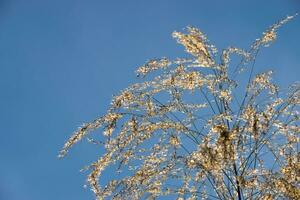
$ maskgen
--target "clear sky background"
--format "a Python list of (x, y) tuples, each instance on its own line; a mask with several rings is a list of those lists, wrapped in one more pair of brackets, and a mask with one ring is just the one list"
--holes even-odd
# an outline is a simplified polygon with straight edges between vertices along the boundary
[[(181, 30), (188, 25), (199, 27), (217, 47), (223, 48), (230, 45), (246, 48), (271, 24), (289, 14), (293, 14), (300, 10), (300, 0), (186, 0), (27, 0), (0, 0), (0, 151), (0, 200), (81, 200), (93, 198), (92, 192), (83, 188), (86, 174), (78, 172), (82, 167), (95, 159), (95, 149), (83, 142), (76, 146), (64, 160), (57, 160), (57, 153), (73, 131), (84, 122), (89, 121), (105, 113), (113, 94), (137, 80), (134, 73), (135, 69), (149, 59), (165, 56), (172, 58), (185, 55), (183, 49), (170, 36), (174, 30)], [(264, 50), (259, 62), (262, 68), (274, 67), (275, 71), (275, 79), (284, 86), (299, 79), (300, 75), (300, 16), (280, 29), (278, 41), (270, 48)]]

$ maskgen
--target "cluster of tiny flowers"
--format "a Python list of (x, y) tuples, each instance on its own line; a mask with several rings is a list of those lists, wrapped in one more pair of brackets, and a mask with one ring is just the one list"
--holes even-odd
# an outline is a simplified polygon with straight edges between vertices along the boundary
[[(85, 138), (99, 149), (102, 154), (97, 160), (85, 168), (89, 173), (87, 181), (98, 200), (103, 199), (168, 199), (188, 200), (205, 199), (261, 199), (265, 200), (282, 199), (300, 199), (300, 182), (299, 122), (300, 84), (294, 84), (284, 93), (271, 81), (272, 72), (254, 73), (255, 58), (260, 47), (267, 46), (276, 40), (278, 28), (295, 16), (289, 16), (270, 27), (248, 50), (232, 47), (222, 50), (219, 58), (216, 49), (198, 28), (188, 27), (186, 33), (174, 32), (173, 37), (183, 46), (190, 57), (186, 58), (178, 58), (172, 61), (166, 58), (151, 60), (137, 69), (137, 73), (144, 81), (130, 86), (113, 97), (110, 107), (105, 115), (80, 127), (66, 143), (60, 153), (60, 157), (64, 156), (74, 144)], [(241, 62), (235, 69), (244, 68), (236, 73), (229, 73), (232, 69), (230, 61), (233, 54), (240, 56)], [(236, 76), (250, 81), (238, 84)]]

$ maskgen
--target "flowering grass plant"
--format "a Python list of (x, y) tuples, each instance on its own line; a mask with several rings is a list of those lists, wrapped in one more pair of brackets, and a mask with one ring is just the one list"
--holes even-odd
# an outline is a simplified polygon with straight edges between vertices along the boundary
[[(276, 40), (278, 28), (296, 16), (289, 16), (268, 28), (246, 51), (236, 47), (229, 47), (219, 52), (199, 29), (189, 26), (185, 32), (174, 32), (173, 37), (183, 46), (190, 57), (171, 60), (164, 58), (151, 60), (136, 70), (137, 74), (143, 81), (130, 86), (114, 97), (105, 115), (81, 126), (65, 144), (59, 156), (63, 157), (73, 145), (84, 138), (93, 144), (97, 144), (103, 153), (97, 160), (85, 168), (89, 173), (87, 180), (97, 199), (237, 199), (300, 199), (299, 107), (300, 99), (300, 84), (295, 83), (287, 89), (280, 89), (272, 80), (272, 71), (255, 73), (255, 61), (261, 49), (270, 45)], [(109, 169), (111, 180), (106, 182), (100, 178)], [(241, 60), (234, 65), (230, 60), (235, 53)], [(103, 135), (90, 133), (99, 129)]]

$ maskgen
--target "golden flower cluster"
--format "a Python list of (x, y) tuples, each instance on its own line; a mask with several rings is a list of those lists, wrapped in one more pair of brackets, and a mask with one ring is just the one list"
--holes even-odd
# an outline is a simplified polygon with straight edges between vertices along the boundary
[[(261, 199), (265, 200), (278, 199), (300, 199), (300, 158), (299, 147), (300, 119), (299, 115), (300, 91), (300, 84), (293, 84), (286, 93), (280, 90), (271, 80), (272, 72), (254, 73), (255, 61), (259, 47), (267, 46), (276, 39), (278, 28), (293, 18), (293, 16), (282, 20), (270, 27), (260, 38), (255, 41), (249, 50), (232, 47), (223, 50), (217, 60), (217, 51), (202, 32), (196, 28), (188, 27), (187, 33), (175, 32), (172, 34), (191, 56), (170, 61), (166, 58), (151, 60), (137, 69), (137, 74), (147, 80), (130, 86), (114, 97), (106, 115), (80, 127), (66, 143), (60, 153), (60, 157), (64, 157), (72, 146), (96, 129), (104, 134), (89, 134), (88, 141), (99, 146), (101, 156), (86, 168), (90, 173), (87, 180), (97, 199), (178, 199)], [(233, 69), (230, 64), (230, 59), (233, 53), (241, 57), (240, 64)], [(108, 175), (110, 180), (100, 179)], [(237, 80), (250, 80), (245, 82)]]

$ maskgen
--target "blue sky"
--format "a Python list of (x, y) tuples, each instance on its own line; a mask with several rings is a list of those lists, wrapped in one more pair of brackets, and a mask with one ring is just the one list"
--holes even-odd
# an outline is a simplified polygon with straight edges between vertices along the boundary
[[(188, 25), (199, 27), (217, 47), (223, 48), (230, 45), (246, 48), (272, 23), (286, 16), (300, 10), (300, 2), (296, 0), (274, 0), (270, 1), (252, 0), (245, 1), (231, 0), (224, 1), (218, 0), (203, 1), (199, 0), (130, 0), (126, 1), (106, 0), (0, 0), (0, 122), (1, 126), (0, 155), (0, 200), (71, 200), (92, 199), (93, 196), (89, 190), (82, 187), (85, 182), (85, 174), (79, 173), (80, 168), (95, 159), (96, 149), (83, 143), (76, 146), (64, 160), (58, 160), (56, 156), (63, 144), (74, 130), (84, 122), (89, 121), (104, 113), (110, 102), (111, 96), (129, 84), (137, 81), (134, 70), (148, 59), (165, 56), (172, 58), (185, 55), (183, 49), (170, 36), (174, 30), (181, 30)], [(276, 80), (284, 86), (299, 79), (300, 71), (300, 16), (280, 29), (278, 41), (270, 48), (264, 50), (259, 62), (262, 68), (274, 67)]]

